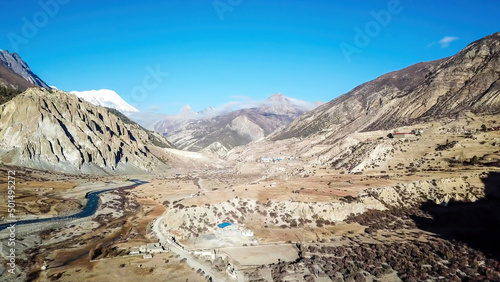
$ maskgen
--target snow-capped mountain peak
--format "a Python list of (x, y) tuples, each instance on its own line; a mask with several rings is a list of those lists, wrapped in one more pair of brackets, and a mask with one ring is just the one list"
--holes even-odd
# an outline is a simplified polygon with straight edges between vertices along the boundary
[(180, 110), (178, 115), (183, 117), (186, 118), (193, 118), (198, 114), (188, 105), (184, 105), (186, 106), (183, 106), (181, 110)]
[(214, 108), (210, 106), (198, 112), (198, 116), (199, 114), (201, 118), (208, 118), (212, 117), (216, 115), (215, 110)]
[(115, 91), (106, 89), (100, 89), (102, 90), (78, 91), (71, 91), (70, 93), (74, 94), (78, 97), (83, 99), (95, 105), (102, 106), (115, 109), (121, 112), (138, 112), (140, 111), (129, 104), (120, 97)]
[(266, 101), (271, 102), (278, 102), (285, 103), (290, 102), (286, 96), (280, 93), (276, 93), (269, 97)]

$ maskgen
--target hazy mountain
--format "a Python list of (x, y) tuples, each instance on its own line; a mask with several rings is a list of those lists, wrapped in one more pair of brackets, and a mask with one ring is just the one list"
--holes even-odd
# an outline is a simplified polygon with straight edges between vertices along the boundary
[(114, 110), (96, 106), (81, 99), (74, 95), (62, 91), (31, 88), (4, 104), (0, 106), (0, 159), (2, 163), (52, 171), (78, 173), (102, 174), (139, 173), (161, 169), (166, 166), (156, 155), (162, 155), (163, 148), (172, 147), (161, 135), (146, 130)]
[(213, 117), (215, 114), (215, 109), (212, 107), (208, 107), (204, 109), (199, 112), (198, 112), (201, 116), (205, 118), (209, 117)]
[[(229, 113), (216, 116), (211, 118), (199, 119), (191, 119), (174, 125), (173, 121), (163, 121), (156, 124), (155, 129), (162, 133), (166, 133), (167, 139), (180, 149), (184, 149), (192, 151), (199, 151), (205, 149), (219, 153), (227, 151), (236, 146), (244, 145), (267, 136), (277, 130), (282, 129), (305, 112), (315, 107), (315, 104), (300, 100), (289, 98), (281, 94), (274, 94), (271, 97), (252, 108), (236, 110)], [(167, 124), (171, 126), (170, 131), (168, 129)]]
[(78, 91), (71, 91), (70, 93), (74, 94), (79, 97), (95, 105), (101, 106), (109, 108), (115, 109), (121, 112), (139, 112), (137, 109), (130, 105), (118, 95), (115, 91), (106, 89), (100, 89), (102, 90)]
[[(17, 53), (9, 53), (8, 51), (0, 50), (0, 64), (2, 64), (20, 76), (25, 80), (31, 84), (45, 88), (50, 89), (50, 87), (41, 79), (37, 75), (32, 72), (27, 63), (23, 61)], [(23, 90), (28, 87), (22, 86)]]
[[(178, 114), (174, 115), (160, 114), (152, 114), (148, 113), (142, 114), (128, 114), (131, 118), (147, 128), (150, 128), (165, 135), (166, 135), (190, 123), (191, 120), (199, 120), (203, 119), (210, 118), (216, 115), (213, 107), (209, 107), (198, 112), (195, 112), (189, 105), (185, 105), (181, 109)], [(150, 122), (154, 119), (153, 123)]]
[(455, 55), (444, 59), (416, 64), (401, 70), (389, 73), (355, 88), (351, 91), (325, 104), (295, 120), (288, 128), (272, 136), (273, 141), (295, 137), (306, 137), (319, 134), (325, 136), (325, 142), (333, 142), (352, 132), (394, 128), (398, 126), (409, 125), (419, 122), (460, 115), (467, 111), (471, 111), (476, 114), (500, 114), (500, 33), (496, 33), (472, 43)]

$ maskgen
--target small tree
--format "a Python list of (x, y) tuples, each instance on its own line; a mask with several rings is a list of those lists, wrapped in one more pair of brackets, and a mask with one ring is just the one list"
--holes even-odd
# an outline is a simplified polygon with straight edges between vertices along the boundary
[(487, 128), (485, 124), (482, 124), (481, 126), (481, 130), (484, 132), (488, 131), (487, 130)]
[(477, 156), (475, 155), (471, 158), (470, 162), (472, 165), (476, 165), (477, 164), (479, 160)]
[(387, 136), (387, 137), (393, 139), (391, 138), (395, 138), (394, 137), (393, 133), (389, 133)]

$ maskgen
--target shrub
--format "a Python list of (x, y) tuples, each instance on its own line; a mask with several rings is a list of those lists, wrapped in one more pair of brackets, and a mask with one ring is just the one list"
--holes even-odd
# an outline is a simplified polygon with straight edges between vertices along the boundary
[(475, 155), (471, 158), (470, 162), (472, 165), (476, 165), (477, 164), (479, 160), (477, 156)]

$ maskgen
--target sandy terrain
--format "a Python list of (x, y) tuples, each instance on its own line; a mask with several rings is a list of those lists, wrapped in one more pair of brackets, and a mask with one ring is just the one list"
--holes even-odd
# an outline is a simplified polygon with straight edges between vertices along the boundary
[(143, 259), (142, 256), (137, 256), (117, 258), (96, 262), (89, 263), (86, 265), (67, 267), (62, 272), (56, 269), (50, 270), (43, 273), (42, 280), (47, 279), (56, 279), (62, 281), (137, 281), (138, 277), (143, 281), (187, 281), (198, 281), (203, 280), (204, 276), (198, 273), (170, 252), (156, 255), (151, 259)]
[(296, 247), (292, 245), (268, 245), (264, 246), (258, 246), (223, 248), (219, 250), (225, 253), (231, 257), (235, 261), (237, 265), (242, 266), (251, 266), (269, 264), (276, 263), (280, 260), (289, 262), (294, 261), (298, 258), (298, 251)]

